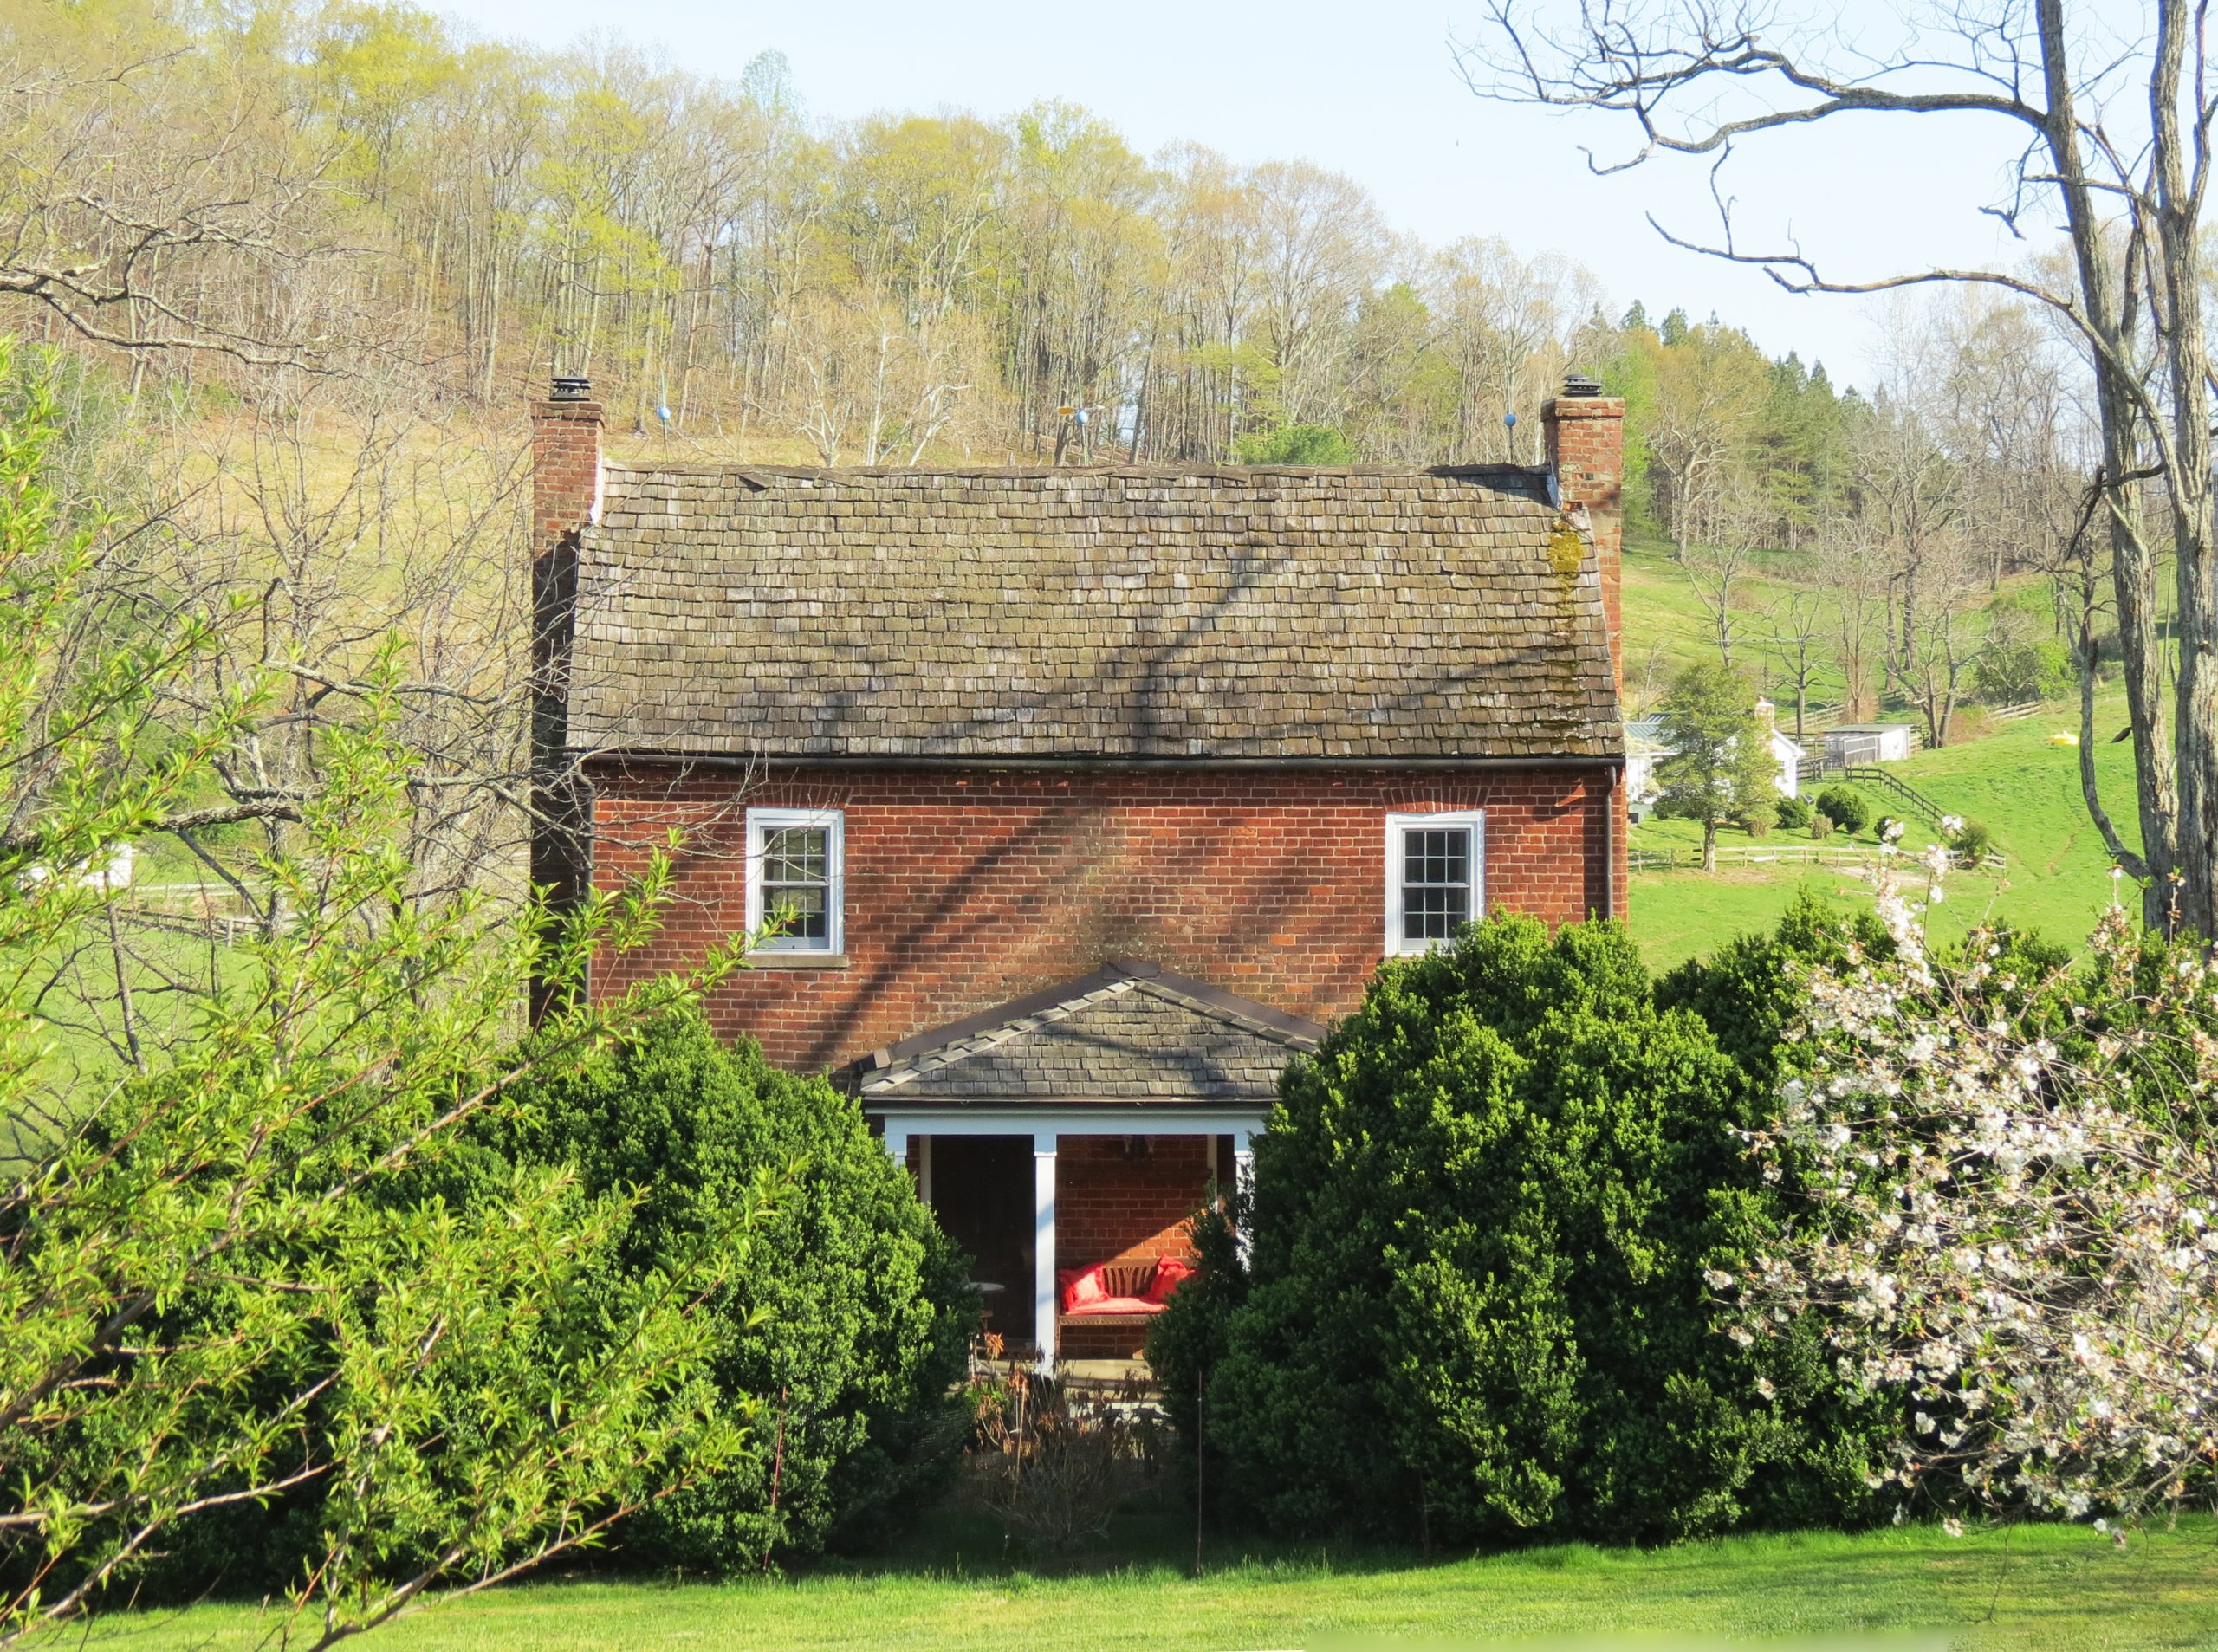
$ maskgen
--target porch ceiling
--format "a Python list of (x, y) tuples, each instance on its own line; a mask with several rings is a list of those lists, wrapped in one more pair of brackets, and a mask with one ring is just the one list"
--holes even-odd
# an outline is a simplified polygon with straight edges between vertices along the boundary
[(1145, 962), (1118, 962), (1068, 983), (906, 1040), (858, 1063), (846, 1075), (867, 1106), (986, 1106), (1067, 1103), (1267, 1108), (1275, 1095), (1277, 1076), (1293, 1053), (1315, 1048), (1323, 1027)]

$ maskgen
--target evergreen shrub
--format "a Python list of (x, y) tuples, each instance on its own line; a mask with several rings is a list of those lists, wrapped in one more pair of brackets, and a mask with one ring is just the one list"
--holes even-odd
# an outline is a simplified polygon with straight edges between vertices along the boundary
[(1861, 794), (1852, 787), (1838, 784), (1821, 789), (1815, 801), (1816, 812), (1827, 817), (1845, 833), (1853, 836), (1863, 831), (1871, 821), (1871, 814), (1869, 804)]
[(1783, 829), (1793, 830), (1806, 829), (1810, 824), (1814, 813), (1813, 805), (1807, 798), (1796, 795), (1781, 797), (1776, 805), (1775, 816), (1778, 826)]
[(1358, 462), (1358, 455), (1346, 437), (1335, 428), (1310, 423), (1274, 427), (1243, 435), (1235, 444), (1235, 458), (1242, 463), (1327, 467), (1350, 465)]
[(710, 1571), (758, 1565), (770, 1553), (803, 1553), (869, 1541), (896, 1515), (944, 1484), (965, 1425), (951, 1389), (963, 1375), (969, 1321), (963, 1259), (917, 1199), (907, 1174), (871, 1135), (857, 1104), (820, 1078), (801, 1078), (771, 1067), (751, 1040), (723, 1043), (695, 1012), (664, 1016), (639, 1040), (605, 1055), (581, 1074), (534, 1087), (518, 1119), (485, 1144), (515, 1163), (574, 1165), (582, 1196), (636, 1190), (620, 1254), (624, 1268), (644, 1274), (717, 1225), (718, 1215), (761, 1175), (797, 1170), (796, 1184), (758, 1232), (731, 1286), (705, 1305), (721, 1333), (711, 1378), (731, 1407), (759, 1406), (743, 1456), (717, 1475), (676, 1492), (633, 1517), (617, 1534), (626, 1558)]
[(2007, 705), (2056, 698), (2069, 691), (2076, 680), (2072, 651), (2064, 643), (2044, 636), (1992, 640), (1974, 663), (1972, 687), (1978, 698), (1990, 705)]
[(1780, 1215), (1735, 1132), (1765, 1116), (1780, 1034), (1794, 1005), (1783, 962), (1800, 945), (1844, 945), (1836, 921), (1811, 908), (1800, 932), (1755, 942), (1657, 986), (1619, 926), (1598, 923), (1549, 932), (1522, 917), (1491, 917), (1445, 950), (1383, 966), (1363, 1006), (1282, 1079), (1281, 1102), (1257, 1146), (1246, 1264), (1223, 1221), (1198, 1220), (1203, 1270), (1153, 1326), (1148, 1347), (1175, 1422), (1191, 1442), (1198, 1409), (1222, 1503), (1286, 1533), (1345, 1532), (1453, 1544), (1533, 1538), (1659, 1541), (1747, 1525), (1856, 1520), (1870, 1508), (1865, 1480), (1887, 1435), (1869, 1404), (1845, 1396), (1813, 1336), (1740, 1346), (1714, 1320), (1710, 1273), (1732, 1270)]

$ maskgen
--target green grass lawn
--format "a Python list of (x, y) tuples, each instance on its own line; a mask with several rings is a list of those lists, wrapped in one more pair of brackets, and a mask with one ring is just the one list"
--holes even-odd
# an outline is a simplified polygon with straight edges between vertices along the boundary
[[(2083, 941), (2111, 895), (2110, 863), (2079, 795), (2076, 748), (2049, 744), (2052, 735), (2077, 729), (2076, 711), (2061, 710), (2007, 724), (1990, 737), (1916, 755), (1890, 768), (1949, 811), (1988, 825), (2009, 867), (2001, 878), (1959, 873), (1946, 880), (1944, 903), (1929, 915), (1929, 930), (1937, 939), (1955, 940), (1975, 923), (2006, 922), (2074, 947)], [(1843, 904), (1869, 902), (1871, 889), (1849, 871), (1726, 867), (1715, 878), (1694, 871), (1636, 872), (1628, 889), (1633, 931), (1650, 962), (1659, 969), (1707, 952), (1736, 934), (1770, 926), (1801, 889)], [(2131, 746), (2105, 741), (2096, 748), (2098, 783), (2113, 821), (2134, 841)], [(1700, 829), (1689, 821), (1649, 822), (1634, 830), (1633, 845), (1699, 843)], [(2122, 698), (2111, 696), (2098, 705), (2098, 728), (2116, 729), (2125, 722)], [(1913, 852), (1932, 835), (1913, 817), (1904, 843)], [(1780, 845), (1808, 843), (1800, 832), (1777, 832), (1764, 841)], [(1877, 811), (1893, 807), (1884, 792), (1861, 787)], [(1746, 835), (1728, 830), (1720, 841), (1745, 845)]]
[[(1238, 1559), (1229, 1551), (1198, 1579), (1163, 1561), (1078, 1575), (1030, 1574), (944, 1556), (938, 1564), (722, 1584), (558, 1581), (522, 1585), (433, 1610), (378, 1636), (398, 1652), (477, 1648), (583, 1652), (655, 1647), (964, 1649), (1041, 1645), (1077, 1649), (1355, 1647), (1411, 1642), (1470, 1645), (1534, 1637), (1583, 1648), (1623, 1637), (1686, 1648), (1748, 1637), (1761, 1646), (1884, 1636), (1886, 1646), (2037, 1649), (2218, 1649), (2218, 1531), (2207, 1518), (2140, 1539), (2123, 1551), (2084, 1528), (1976, 1529), (1961, 1539), (1921, 1526), (1846, 1537), (1826, 1534), (1738, 1538), (1647, 1551), (1568, 1546), (1462, 1560), (1319, 1556)], [(84, 1643), (97, 1648), (243, 1649), (257, 1644), (277, 1623), (252, 1609), (203, 1607), (179, 1615), (131, 1614), (101, 1619)]]

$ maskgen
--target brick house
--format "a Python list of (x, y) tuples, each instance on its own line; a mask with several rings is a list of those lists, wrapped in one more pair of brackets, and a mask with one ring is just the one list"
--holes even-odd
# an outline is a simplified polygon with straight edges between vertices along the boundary
[(864, 470), (617, 465), (600, 456), (600, 411), (574, 380), (538, 407), (535, 522), (543, 820), (534, 876), (562, 890), (621, 882), (675, 826), (687, 833), (665, 933), (624, 972), (686, 963), (712, 939), (781, 923), (710, 1008), (720, 1030), (756, 1037), (775, 1062), (830, 1073), (859, 1099), (976, 1267), (996, 1325), (1047, 1357), (1131, 1351), (1134, 1324), (1064, 1315), (1057, 1267), (1141, 1262), (1183, 1249), (1183, 1222), (1217, 1179), (1242, 1173), (1284, 1064), (1357, 1004), (1381, 956), (1424, 949), (1489, 906), (1563, 922), (1625, 910), (1624, 745), (1618, 701), (1619, 402), (1575, 379), (1545, 411), (1546, 468)]

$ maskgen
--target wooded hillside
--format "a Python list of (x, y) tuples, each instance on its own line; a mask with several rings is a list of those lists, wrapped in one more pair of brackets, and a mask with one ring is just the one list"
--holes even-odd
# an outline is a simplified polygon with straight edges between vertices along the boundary
[(2006, 684), (1971, 681), (1983, 609), (2014, 569), (2059, 575), (2004, 639), (2020, 651), (2102, 646), (2098, 572), (2070, 541), (2088, 463), (2073, 363), (2049, 330), (2010, 300), (1961, 297), (1898, 314), (1878, 379), (1858, 395), (1791, 353), (1772, 360), (1729, 321), (1618, 308), (1575, 262), (1485, 236), (1434, 249), (1394, 233), (1360, 184), (1300, 159), (1243, 165), (1190, 145), (1145, 158), (1097, 115), (1048, 102), (999, 120), (958, 113), (817, 121), (775, 53), (722, 82), (611, 44), (558, 54), (472, 39), (412, 6), (289, 0), (243, 12), (117, 0), (106, 5), (18, 7), (0, 22), (6, 131), (18, 165), (0, 189), (0, 327), (102, 359), (142, 434), (165, 422), (204, 450), (196, 464), (269, 495), (269, 445), (319, 450), (294, 492), (358, 471), (356, 434), (474, 427), (506, 476), (519, 407), (554, 372), (587, 374), (616, 415), (615, 441), (721, 456), (855, 463), (1028, 460), (1391, 463), (1539, 460), (1538, 405), (1573, 367), (1628, 399), (1628, 505), (1637, 543), (1666, 540), (1693, 619), (1672, 651), (1742, 651), (1776, 697), (1912, 705), (1939, 739), (1963, 696), (2023, 697), (2063, 668), (2027, 656)]

